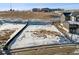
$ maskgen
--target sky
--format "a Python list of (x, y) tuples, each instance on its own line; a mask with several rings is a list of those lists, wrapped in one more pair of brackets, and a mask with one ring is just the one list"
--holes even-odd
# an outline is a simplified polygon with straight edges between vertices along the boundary
[(28, 10), (34, 8), (56, 8), (69, 9), (79, 9), (79, 3), (0, 3), (0, 10), (9, 10), (10, 8), (18, 10)]

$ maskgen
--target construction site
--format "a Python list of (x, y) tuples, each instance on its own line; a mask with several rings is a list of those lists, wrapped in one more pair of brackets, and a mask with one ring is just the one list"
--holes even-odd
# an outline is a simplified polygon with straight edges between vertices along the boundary
[(11, 9), (8, 11), (0, 11), (0, 54), (3, 55), (79, 55), (79, 13), (78, 11), (74, 11), (73, 9), (73, 11), (69, 10), (69, 11), (61, 9), (53, 9), (53, 11), (49, 10), (51, 9), (46, 8), (42, 8), (41, 10), (37, 8), (33, 8), (31, 12), (31, 10), (29, 11), (18, 11)]

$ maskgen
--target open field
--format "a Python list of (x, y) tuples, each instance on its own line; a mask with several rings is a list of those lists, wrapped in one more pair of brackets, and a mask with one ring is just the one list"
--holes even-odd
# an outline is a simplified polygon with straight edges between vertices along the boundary
[[(64, 29), (63, 30), (61, 25), (61, 29), (59, 25), (61, 24), (57, 23), (56, 23), (53, 25), (54, 24), (50, 25), (36, 25), (39, 23), (33, 23), (32, 26), (29, 22), (30, 25), (24, 30), (23, 31), (20, 35), (11, 42), (9, 46), (10, 49), (16, 49), (20, 50), (20, 48), (28, 48), (28, 52), (27, 49), (22, 50), (24, 51), (15, 52), (14, 54), (72, 54), (77, 48), (75, 46), (71, 46), (57, 47), (52, 46), (51, 48), (42, 46), (42, 48), (36, 47), (33, 46), (47, 45), (56, 44), (61, 44), (63, 45), (65, 43), (71, 43), (69, 39), (64, 35), (66, 32)], [(3, 12), (0, 12), (0, 17), (2, 18), (6, 18), (4, 19), (9, 18), (13, 18), (11, 19), (15, 18), (18, 19), (16, 18), (29, 19), (38, 19), (42, 20), (43, 19), (47, 20), (52, 19), (53, 16), (60, 16), (60, 14), (56, 13), (40, 12), (32, 12), (28, 11), (30, 12), (23, 11), (19, 12), (21, 11), (11, 11), (13, 12), (9, 11), (5, 12), (7, 11)], [(4, 25), (0, 25), (0, 40), (1, 42), (5, 40), (6, 42), (14, 32), (19, 28), (21, 28), (20, 24), (2, 24)], [(33, 47), (35, 48), (32, 50), (29, 48), (28, 47)]]
[(29, 19), (50, 19), (54, 16), (60, 16), (60, 14), (52, 12), (36, 12), (24, 11), (13, 11), (15, 12), (7, 11), (2, 11), (4, 12), (0, 12), (0, 17), (5, 18), (16, 18)]

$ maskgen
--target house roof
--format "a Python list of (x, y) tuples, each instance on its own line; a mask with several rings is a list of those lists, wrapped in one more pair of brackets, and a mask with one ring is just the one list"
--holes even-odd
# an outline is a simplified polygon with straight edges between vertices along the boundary
[(65, 12), (63, 14), (66, 16), (68, 16), (72, 13), (70, 12)]
[(75, 16), (79, 15), (79, 12), (74, 12), (73, 11), (72, 16)]

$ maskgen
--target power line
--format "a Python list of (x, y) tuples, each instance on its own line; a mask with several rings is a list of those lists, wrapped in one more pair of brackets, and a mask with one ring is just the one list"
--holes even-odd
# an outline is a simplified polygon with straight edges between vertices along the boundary
[(12, 3), (10, 3), (10, 9), (12, 9)]

